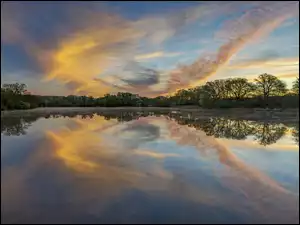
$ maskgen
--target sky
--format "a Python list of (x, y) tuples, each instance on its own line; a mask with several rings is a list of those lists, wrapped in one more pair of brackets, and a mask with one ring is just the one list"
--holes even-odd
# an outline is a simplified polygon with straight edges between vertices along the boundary
[(32, 2), (5, 2), (1, 1), (1, 83), (21, 82), (27, 84), (28, 90), (35, 94), (48, 95), (86, 95), (98, 97), (108, 93), (129, 92), (151, 97), (161, 95), (171, 94), (182, 88), (188, 88), (203, 84), (209, 80), (243, 77), (253, 81), (259, 74), (266, 73), (274, 75), (286, 82), (289, 88), (299, 74), (299, 2), (295, 1), (257, 2), (224, 2), (122, 2)]

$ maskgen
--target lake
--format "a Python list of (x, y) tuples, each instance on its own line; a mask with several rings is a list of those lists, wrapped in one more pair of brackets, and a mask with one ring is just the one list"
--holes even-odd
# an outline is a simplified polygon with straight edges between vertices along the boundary
[(177, 111), (123, 111), (114, 110), (98, 112), (90, 111), (78, 112), (60, 110), (56, 112), (7, 114), (1, 117), (1, 223), (8, 223), (299, 223), (299, 130), (298, 119), (285, 121), (245, 120), (212, 115), (200, 117)]

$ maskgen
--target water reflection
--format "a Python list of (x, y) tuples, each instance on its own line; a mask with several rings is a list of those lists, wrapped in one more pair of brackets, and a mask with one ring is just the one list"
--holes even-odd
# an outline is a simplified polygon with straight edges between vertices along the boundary
[(201, 130), (202, 130), (208, 135), (212, 135), (218, 138), (224, 138), (241, 140), (246, 139), (249, 135), (254, 135), (259, 144), (266, 146), (277, 142), (286, 133), (287, 129), (283, 124), (277, 124), (265, 122), (255, 122), (251, 121), (235, 120), (220, 118), (212, 118), (205, 121), (200, 121), (199, 125)]
[(285, 125), (280, 123), (272, 123), (265, 121), (258, 121), (236, 120), (219, 117), (209, 118), (198, 118), (184, 117), (180, 114), (168, 112), (153, 112), (143, 111), (141, 112), (100, 112), (96, 113), (90, 112), (81, 113), (75, 112), (67, 112), (49, 113), (46, 115), (34, 115), (22, 117), (9, 117), (1, 118), (1, 133), (4, 135), (15, 135), (17, 136), (26, 134), (26, 130), (30, 127), (31, 123), (41, 118), (73, 118), (78, 117), (83, 119), (92, 118), (96, 115), (103, 116), (105, 120), (115, 119), (119, 122), (123, 122), (135, 120), (142, 117), (153, 116), (159, 116), (163, 115), (174, 120), (180, 125), (184, 125), (202, 130), (209, 136), (213, 136), (217, 138), (223, 138), (239, 140), (243, 140), (250, 136), (254, 136), (256, 141), (261, 145), (265, 146), (273, 144), (282, 138), (288, 130), (288, 128), (292, 130), (292, 134), (295, 142), (299, 145), (299, 124), (292, 125), (290, 124)]
[[(35, 140), (28, 146), (32, 149), (25, 158), (17, 163), (5, 154), (1, 159), (5, 166), (1, 162), (1, 215), (4, 222), (40, 222), (55, 223), (59, 222), (72, 223), (76, 222), (87, 223), (111, 222), (122, 223), (139, 222), (146, 223), (185, 223), (210, 223), (295, 222), (299, 221), (299, 196), (276, 179), (254, 165), (247, 163), (217, 138), (221, 138), (243, 140), (252, 135), (259, 144), (269, 145), (279, 140), (289, 129), (280, 124), (273, 124), (217, 118), (204, 119), (188, 118), (176, 113), (128, 112), (117, 112), (85, 113), (81, 114), (64, 112), (48, 114), (45, 121), (52, 123), (63, 116), (67, 119), (55, 130), (47, 129), (43, 131), (46, 135), (39, 145)], [(26, 120), (22, 118), (3, 118), (1, 128), (5, 143), (11, 140), (8, 136), (8, 130), (18, 130), (9, 134), (24, 134), (25, 129), (31, 129), (26, 124), (32, 123), (43, 116), (35, 115)], [(10, 143), (11, 148), (19, 148), (20, 142), (14, 141)], [(11, 127), (22, 127), (23, 131)], [(23, 137), (30, 140), (30, 134)], [(6, 151), (7, 155), (13, 151)], [(26, 149), (25, 143), (22, 148)]]
[(294, 138), (294, 140), (299, 146), (299, 124), (297, 124), (297, 125), (293, 127), (292, 134)]
[(35, 116), (27, 116), (25, 117), (1, 117), (1, 134), (8, 136), (15, 136), (26, 135), (26, 131), (31, 125), (34, 122), (39, 118)]

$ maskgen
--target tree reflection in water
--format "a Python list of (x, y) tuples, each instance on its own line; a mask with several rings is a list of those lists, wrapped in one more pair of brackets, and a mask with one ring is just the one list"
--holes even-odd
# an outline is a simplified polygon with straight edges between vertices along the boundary
[(243, 120), (234, 120), (222, 118), (211, 118), (208, 120), (199, 121), (199, 128), (203, 131), (209, 136), (213, 136), (217, 138), (222, 138), (233, 139), (242, 140), (253, 133), (255, 128), (252, 126), (252, 122), (247, 121)]
[(294, 128), (293, 126), (292, 135), (293, 137), (295, 142), (299, 145), (299, 124), (297, 124)]
[(276, 143), (280, 139), (281, 139), (288, 129), (282, 124), (278, 124), (265, 122), (257, 122), (242, 120), (234, 120), (222, 118), (210, 118), (209, 120), (199, 121), (199, 128), (205, 132), (209, 136), (213, 136), (217, 138), (224, 138), (231, 139), (242, 140), (251, 135), (253, 135), (260, 145), (264, 145), (264, 146)]
[[(115, 119), (119, 122), (125, 122), (137, 119), (141, 117), (154, 116), (165, 116), (168, 118), (174, 119), (178, 124), (195, 128), (204, 131), (206, 135), (221, 138), (241, 140), (245, 139), (249, 136), (254, 136), (254, 139), (261, 145), (265, 146), (276, 143), (276, 142), (283, 137), (287, 130), (286, 126), (282, 124), (265, 122), (266, 121), (258, 122), (243, 120), (237, 120), (218, 117), (206, 119), (201, 118), (201, 119), (190, 117), (184, 117), (180, 114), (174, 114), (170, 112), (156, 112), (142, 111), (138, 112), (122, 111), (108, 111), (106, 112), (85, 112), (81, 113), (75, 112), (61, 112), (44, 114), (42, 115), (19, 116), (9, 117), (11, 116), (1, 117), (1, 134), (9, 136), (12, 135), (14, 136), (25, 135), (27, 130), (33, 122), (40, 118), (53, 118), (66, 117), (71, 118), (80, 117), (83, 119), (92, 118), (96, 115), (103, 116), (106, 120)], [(295, 125), (293, 128), (292, 133), (295, 142), (299, 145), (299, 125)]]
[(25, 135), (26, 133), (26, 131), (32, 124), (34, 122), (39, 118), (37, 117), (33, 116), (26, 116), (24, 117), (1, 117), (1, 134), (8, 136), (16, 136)]
[(262, 124), (257, 124), (255, 127), (255, 141), (256, 139), (259, 143), (260, 144), (265, 146), (268, 145), (276, 143), (285, 133), (287, 129), (286, 127), (281, 124), (274, 124), (264, 123)]

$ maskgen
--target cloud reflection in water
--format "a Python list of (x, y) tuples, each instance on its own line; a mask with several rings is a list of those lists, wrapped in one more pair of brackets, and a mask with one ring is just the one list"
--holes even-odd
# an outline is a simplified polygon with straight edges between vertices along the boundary
[[(54, 131), (47, 130), (44, 146), (50, 150), (40, 149), (35, 157), (25, 163), (26, 173), (20, 169), (10, 170), (10, 177), (6, 174), (8, 170), (2, 171), (6, 178), (13, 177), (20, 177), (18, 187), (26, 185), (30, 187), (29, 177), (33, 176), (45, 163), (58, 176), (67, 177), (53, 181), (54, 177), (47, 177), (51, 185), (68, 188), (72, 187), (69, 192), (65, 192), (64, 201), (71, 202), (70, 208), (75, 212), (80, 208), (94, 216), (104, 215), (113, 202), (119, 202), (127, 193), (137, 192), (146, 194), (149, 199), (180, 200), (207, 207), (220, 207), (235, 215), (241, 215), (245, 218), (252, 217), (254, 221), (296, 221), (299, 217), (297, 205), (299, 197), (287, 190), (283, 186), (263, 172), (246, 163), (236, 155), (222, 142), (214, 137), (218, 132), (220, 136), (225, 129), (218, 130), (215, 126), (210, 129), (211, 136), (207, 136), (209, 125), (206, 121), (199, 122), (203, 130), (199, 129), (195, 126), (187, 126), (184, 121), (167, 115), (142, 117), (133, 114), (131, 118), (126, 114), (121, 117), (109, 115), (104, 116), (76, 116), (67, 120), (66, 126)], [(141, 210), (149, 210), (151, 206), (140, 206), (133, 209), (141, 213)], [(177, 147), (163, 150), (163, 143)], [(3, 183), (2, 187), (5, 192), (9, 192), (8, 186)], [(122, 209), (129, 213), (133, 208), (129, 207)], [(33, 204), (31, 210), (40, 211)], [(178, 165), (178, 169), (167, 165)], [(242, 127), (251, 126), (245, 122)], [(228, 124), (233, 124), (233, 121), (227, 120)], [(14, 207), (19, 204), (17, 198)], [(30, 202), (30, 197), (23, 200)], [(227, 132), (225, 136), (236, 131)], [(218, 125), (223, 126), (226, 120)], [(137, 202), (137, 198), (130, 201)], [(199, 185), (198, 180), (203, 180)], [(2, 131), (7, 128), (3, 127)]]

